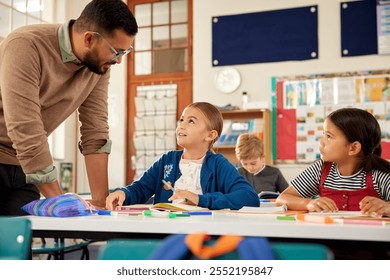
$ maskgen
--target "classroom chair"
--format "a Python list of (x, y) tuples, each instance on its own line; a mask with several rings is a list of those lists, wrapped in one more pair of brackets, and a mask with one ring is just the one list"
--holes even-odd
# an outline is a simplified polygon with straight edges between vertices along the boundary
[(106, 244), (102, 246), (98, 255), (98, 260), (147, 260), (149, 257), (157, 248), (161, 244), (161, 240), (145, 239), (134, 239), (136, 240), (128, 239), (112, 239), (108, 240)]
[[(90, 256), (88, 246), (93, 240), (79, 240), (63, 238), (40, 238), (40, 242), (33, 242), (32, 247), (32, 256), (47, 255), (47, 261), (52, 259), (57, 260), (61, 260), (65, 259), (65, 255), (77, 251), (81, 251), (80, 260), (89, 260)], [(84, 193), (76, 193), (80, 196), (85, 199), (90, 199), (91, 194), (88, 192)]]
[(31, 223), (29, 219), (23, 218), (3, 218), (3, 216), (0, 220), (0, 260), (26, 260), (30, 258), (30, 251), (32, 239), (32, 234)]
[(42, 255), (47, 255), (47, 260), (51, 260), (52, 258), (55, 260), (64, 260), (66, 254), (77, 251), (81, 251), (80, 260), (89, 260), (89, 252), (88, 245), (94, 241), (84, 240), (80, 240), (82, 241), (72, 239), (58, 238), (49, 238), (48, 240), (45, 238), (41, 238), (41, 242), (32, 244), (31, 252), (33, 256)]
[[(138, 260), (155, 259), (157, 251), (164, 253), (165, 248), (160, 247), (169, 239), (174, 243), (176, 242), (175, 238), (180, 235), (172, 235), (163, 240), (145, 239), (139, 239), (135, 240), (131, 239), (113, 239), (108, 241), (101, 249), (98, 256), (98, 259), (103, 260)], [(268, 254), (264, 254), (263, 259), (292, 260), (330, 260), (334, 259), (333, 253), (325, 246), (321, 244), (309, 243), (281, 242), (270, 242), (270, 248), (272, 252), (272, 256)], [(242, 259), (237, 250), (209, 259), (224, 260), (229, 260)], [(166, 251), (165, 255), (169, 255), (167, 259), (170, 259), (171, 253)], [(190, 256), (189, 259), (199, 259), (194, 256)], [(263, 242), (265, 240), (259, 237), (259, 242)], [(177, 250), (177, 244), (174, 250)]]

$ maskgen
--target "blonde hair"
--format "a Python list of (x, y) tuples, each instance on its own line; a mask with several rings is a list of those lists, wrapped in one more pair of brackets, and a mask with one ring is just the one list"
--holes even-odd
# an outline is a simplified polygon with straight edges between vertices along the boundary
[(208, 130), (215, 130), (217, 133), (217, 137), (212, 141), (211, 142), (209, 146), (209, 150), (212, 150), (213, 144), (217, 141), (221, 134), (223, 126), (223, 118), (221, 112), (213, 105), (209, 103), (205, 102), (196, 102), (187, 106), (186, 108), (195, 108), (202, 112), (203, 114), (206, 118), (206, 123)]
[(238, 160), (246, 160), (253, 159), (259, 157), (263, 157), (264, 155), (264, 147), (263, 143), (259, 137), (257, 135), (253, 134), (245, 133), (246, 134), (241, 134), (238, 138), (235, 150), (236, 156)]

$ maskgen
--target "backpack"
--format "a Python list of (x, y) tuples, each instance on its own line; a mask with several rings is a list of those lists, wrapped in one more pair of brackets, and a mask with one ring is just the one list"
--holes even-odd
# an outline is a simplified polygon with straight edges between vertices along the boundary
[(194, 234), (181, 234), (171, 235), (164, 239), (160, 246), (153, 252), (149, 259), (158, 260), (213, 259), (231, 259), (254, 260), (274, 260), (275, 256), (273, 252), (270, 244), (267, 238), (261, 237), (246, 237), (230, 235), (216, 236), (213, 237), (204, 233), (198, 233)]

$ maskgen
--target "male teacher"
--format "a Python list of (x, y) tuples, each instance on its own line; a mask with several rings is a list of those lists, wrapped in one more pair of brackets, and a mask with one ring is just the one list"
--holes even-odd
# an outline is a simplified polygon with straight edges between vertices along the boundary
[(120, 0), (93, 0), (84, 9), (78, 19), (69, 21), (63, 25), (47, 24), (25, 26), (14, 31), (0, 44), (0, 216), (27, 215), (20, 207), (29, 202), (40, 198), (40, 193), (45, 197), (55, 196), (62, 193), (50, 152), (47, 137), (69, 116), (78, 109), (81, 138), (79, 149), (84, 156), (92, 198), (91, 202), (96, 206), (104, 206), (108, 190), (108, 158), (111, 148), (111, 142), (109, 138), (107, 96), (111, 65), (122, 62), (122, 57), (131, 51), (134, 38), (138, 30), (136, 20), (126, 4)]

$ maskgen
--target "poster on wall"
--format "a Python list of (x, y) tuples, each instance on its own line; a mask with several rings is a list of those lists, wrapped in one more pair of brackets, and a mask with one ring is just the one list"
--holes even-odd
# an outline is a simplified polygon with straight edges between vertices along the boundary
[(378, 54), (390, 54), (390, 4), (379, 4), (381, 5), (377, 5), (377, 29), (378, 37), (377, 35), (378, 41)]
[(311, 162), (319, 158), (318, 146), (318, 142), (323, 133), (324, 110), (324, 106), (318, 105), (316, 106), (301, 106), (297, 107), (296, 111), (297, 119), (297, 138), (296, 142), (297, 148), (297, 158), (299, 162)]
[[(364, 109), (372, 114), (378, 120), (382, 134), (382, 157), (390, 160), (390, 70), (378, 70), (374, 71), (352, 72), (326, 75), (322, 74), (305, 76), (275, 78), (278, 85), (276, 94), (277, 98), (276, 103), (277, 114), (275, 131), (276, 145), (276, 161), (294, 161), (298, 163), (307, 163), (319, 158), (318, 150), (319, 140), (323, 134), (323, 122), (328, 114), (340, 108), (353, 107)], [(285, 143), (293, 144), (295, 140), (296, 149), (286, 148)], [(288, 127), (295, 128), (295, 133), (287, 132)], [(290, 113), (288, 118), (286, 112)]]
[(298, 107), (296, 106), (301, 106), (306, 105), (313, 106), (320, 103), (321, 97), (320, 84), (318, 80), (314, 79), (306, 79), (308, 80), (292, 81), (286, 81), (284, 84), (284, 93), (285, 91), (284, 99), (285, 109)]

